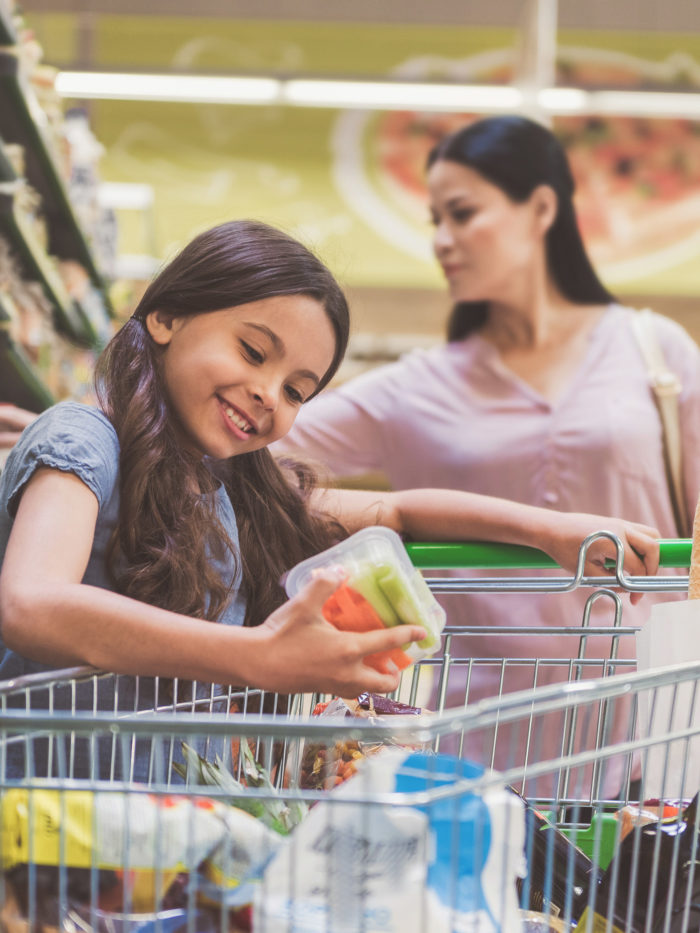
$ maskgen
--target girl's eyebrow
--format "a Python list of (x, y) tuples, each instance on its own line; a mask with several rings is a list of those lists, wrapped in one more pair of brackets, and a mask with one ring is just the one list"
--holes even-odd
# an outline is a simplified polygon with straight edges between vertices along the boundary
[(253, 322), (244, 322), (245, 325), (260, 332), (269, 338), (275, 348), (279, 353), (284, 352), (284, 343), (276, 333), (267, 326)]
[[(253, 322), (244, 322), (244, 325), (256, 330), (268, 337), (272, 343), (276, 351), (283, 355), (285, 351), (284, 343), (276, 333), (267, 326)], [(313, 372), (309, 370), (302, 370), (297, 374), (303, 378), (307, 378), (317, 386), (320, 382), (320, 378)]]

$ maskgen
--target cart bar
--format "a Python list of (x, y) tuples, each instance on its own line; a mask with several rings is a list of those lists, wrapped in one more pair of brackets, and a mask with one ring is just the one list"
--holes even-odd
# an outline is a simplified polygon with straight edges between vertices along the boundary
[[(424, 569), (486, 568), (495, 569), (544, 569), (557, 567), (556, 562), (545, 553), (532, 547), (486, 542), (411, 542), (406, 544), (406, 550), (415, 566)], [(665, 567), (688, 567), (690, 563), (691, 539), (661, 539), (660, 543), (660, 566)], [(612, 568), (615, 563), (609, 562)]]

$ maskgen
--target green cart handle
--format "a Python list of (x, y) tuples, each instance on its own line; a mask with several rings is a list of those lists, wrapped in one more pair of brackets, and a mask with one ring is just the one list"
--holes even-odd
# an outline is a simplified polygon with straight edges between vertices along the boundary
[[(456, 569), (461, 568), (516, 569), (545, 569), (557, 567), (556, 562), (542, 551), (528, 546), (483, 542), (406, 542), (406, 550), (414, 565), (421, 569)], [(690, 563), (691, 539), (661, 539), (660, 543), (660, 566), (665, 567), (688, 567)], [(613, 561), (609, 566), (614, 567)]]

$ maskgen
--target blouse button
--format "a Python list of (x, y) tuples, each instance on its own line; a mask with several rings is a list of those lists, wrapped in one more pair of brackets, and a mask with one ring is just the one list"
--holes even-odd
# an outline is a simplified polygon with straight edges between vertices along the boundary
[(550, 490), (545, 492), (543, 497), (545, 502), (549, 504), (556, 504), (559, 500), (559, 496), (554, 490)]

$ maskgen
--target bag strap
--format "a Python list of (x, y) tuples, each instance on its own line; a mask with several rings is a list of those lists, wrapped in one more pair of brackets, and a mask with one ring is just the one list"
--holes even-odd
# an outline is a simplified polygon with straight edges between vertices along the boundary
[(647, 371), (662, 425), (663, 451), (668, 484), (676, 525), (680, 535), (686, 537), (691, 534), (691, 525), (686, 511), (683, 483), (682, 454), (682, 440), (679, 409), (679, 397), (682, 387), (678, 377), (668, 367), (654, 331), (651, 309), (647, 308), (635, 313), (632, 320), (633, 328)]

